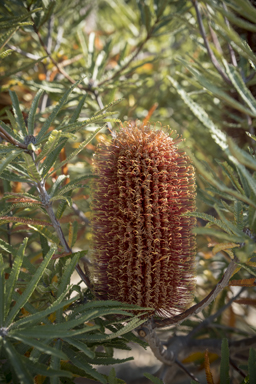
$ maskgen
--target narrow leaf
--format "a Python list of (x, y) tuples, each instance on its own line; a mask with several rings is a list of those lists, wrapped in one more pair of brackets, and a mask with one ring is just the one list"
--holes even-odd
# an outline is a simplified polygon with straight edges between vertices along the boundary
[(70, 344), (75, 347), (82, 352), (87, 356), (92, 359), (96, 356), (95, 355), (94, 351), (89, 348), (86, 344), (78, 340), (77, 340), (70, 338), (64, 338), (63, 340), (69, 344)]
[(5, 158), (4, 159), (0, 164), (0, 175), (10, 163), (24, 151), (20, 149), (15, 149), (17, 150), (14, 150)]
[(52, 246), (52, 248), (45, 257), (43, 261), (30, 281), (26, 287), (20, 298), (12, 308), (5, 322), (6, 326), (9, 326), (16, 316), (21, 308), (24, 306), (31, 296), (35, 289), (46, 268), (50, 261), (52, 256), (56, 250), (56, 246)]
[(251, 348), (249, 354), (248, 367), (249, 373), (249, 377), (250, 383), (255, 383), (256, 381), (256, 350)]
[(2, 328), (4, 323), (5, 301), (5, 278), (4, 267), (4, 263), (2, 255), (0, 253), (0, 328)]
[(34, 134), (35, 122), (35, 116), (38, 105), (40, 98), (43, 93), (43, 91), (44, 90), (40, 89), (35, 96), (30, 109), (28, 117), (28, 135), (32, 135)]
[(144, 376), (149, 379), (149, 380), (155, 384), (164, 384), (163, 381), (149, 373), (144, 373)]
[(25, 238), (23, 242), (20, 246), (16, 255), (9, 278), (8, 278), (6, 286), (6, 300), (5, 317), (6, 317), (10, 308), (12, 300), (13, 294), (20, 271), (20, 269), (22, 265), (25, 249), (27, 245), (28, 238)]
[(221, 350), (221, 356), (220, 375), (220, 382), (223, 384), (230, 384), (229, 377), (229, 350), (228, 341), (225, 337), (222, 341)]
[(67, 357), (62, 351), (58, 351), (58, 350), (54, 348), (49, 346), (46, 344), (34, 339), (27, 337), (16, 335), (12, 335), (13, 338), (22, 342), (39, 350), (40, 352), (52, 355), (58, 357), (62, 359), (67, 359)]
[(14, 114), (17, 124), (18, 127), (24, 138), (27, 134), (27, 130), (26, 128), (24, 119), (20, 109), (18, 98), (15, 92), (13, 91), (9, 91), (10, 96), (12, 100), (13, 106), (13, 110)]
[(37, 143), (39, 143), (53, 122), (57, 115), (60, 111), (64, 105), (68, 98), (68, 97), (75, 87), (77, 87), (81, 80), (79, 80), (68, 89), (63, 96), (60, 101), (56, 106), (53, 111), (43, 125), (38, 135), (37, 136)]
[(22, 359), (20, 355), (10, 341), (6, 338), (4, 339), (3, 340), (3, 346), (9, 358), (9, 361), (12, 362), (12, 366), (17, 376), (20, 383), (25, 384), (34, 384), (34, 381)]

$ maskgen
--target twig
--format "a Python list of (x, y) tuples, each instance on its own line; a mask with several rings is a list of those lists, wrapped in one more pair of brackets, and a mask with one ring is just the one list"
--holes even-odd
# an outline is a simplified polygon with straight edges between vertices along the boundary
[(201, 35), (203, 38), (205, 46), (207, 50), (209, 56), (212, 62), (212, 63), (219, 73), (223, 79), (226, 83), (231, 84), (231, 82), (230, 80), (220, 65), (217, 59), (211, 49), (208, 42), (202, 20), (200, 12), (199, 12), (197, 0), (192, 0), (195, 8), (199, 26), (199, 28)]
[(170, 351), (166, 348), (164, 346), (153, 329), (152, 327), (152, 323), (148, 323), (139, 329), (138, 332), (139, 336), (143, 338), (149, 345), (156, 358), (163, 363), (170, 366), (174, 364), (175, 360), (175, 356), (173, 351)]
[(24, 149), (27, 149), (27, 145), (21, 143), (16, 140), (10, 135), (6, 132), (2, 126), (0, 126), (0, 135), (3, 139), (17, 147)]
[(191, 338), (203, 328), (207, 327), (210, 323), (211, 324), (214, 319), (219, 317), (221, 314), (223, 312), (240, 296), (244, 289), (244, 287), (242, 287), (236, 295), (225, 305), (220, 308), (217, 312), (205, 319), (195, 328), (186, 336), (189, 338)]
[(227, 268), (222, 278), (212, 291), (200, 302), (182, 313), (174, 317), (165, 319), (155, 320), (154, 321), (153, 327), (163, 327), (176, 324), (179, 324), (192, 315), (200, 312), (214, 300), (217, 296), (228, 284), (229, 280), (236, 268), (236, 263), (237, 259), (235, 257), (230, 263)]
[(198, 379), (190, 372), (186, 369), (186, 368), (180, 361), (176, 359), (175, 362), (185, 373), (195, 381), (198, 383), (200, 383)]
[(80, 210), (79, 209), (75, 203), (72, 203), (72, 208), (78, 217), (87, 225), (90, 223), (89, 219), (85, 216), (83, 212)]

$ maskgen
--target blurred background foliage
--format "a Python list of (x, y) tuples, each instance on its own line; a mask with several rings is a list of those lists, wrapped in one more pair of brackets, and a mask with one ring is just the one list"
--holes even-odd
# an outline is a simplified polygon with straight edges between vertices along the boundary
[[(244, 287), (240, 297), (214, 320), (210, 328), (202, 328), (196, 337), (218, 339), (225, 337), (232, 339), (255, 336), (255, 271), (256, 195), (255, 166), (256, 78), (255, 74), (256, 58), (256, 8), (252, 0), (205, 1), (136, 0), (82, 1), (78, 0), (34, 1), (9, 0), (0, 2), (0, 117), (3, 122), (17, 128), (14, 120), (10, 90), (17, 94), (21, 112), (26, 124), (32, 103), (38, 90), (44, 91), (36, 111), (35, 134), (38, 134), (64, 93), (77, 81), (81, 80), (80, 85), (75, 87), (56, 117), (52, 121), (48, 132), (71, 121), (73, 116), (85, 125), (65, 144), (51, 170), (51, 176), (47, 178), (46, 189), (50, 190), (60, 174), (65, 176), (64, 184), (90, 172), (95, 148), (100, 141), (109, 139), (119, 127), (119, 121), (138, 120), (169, 127), (187, 140), (183, 145), (193, 157), (197, 168), (198, 196), (198, 251), (196, 263), (197, 285), (195, 300), (201, 300), (220, 279), (231, 258), (236, 254), (240, 263), (233, 278), (233, 286), (226, 289), (206, 311), (177, 327), (178, 335), (190, 334), (200, 321), (221, 309), (238, 290), (237, 286)], [(73, 190), (71, 206), (65, 199), (53, 204), (55, 212), (62, 210), (58, 217), (65, 235), (77, 251), (87, 251), (86, 257), (90, 260), (91, 237), (90, 220), (90, 197), (89, 182)], [(29, 236), (26, 258), (34, 264), (42, 259), (42, 240), (38, 242), (38, 235), (26, 226), (2, 223), (1, 238), (15, 246), (22, 242), (25, 235)], [(206, 379), (202, 364), (204, 353), (200, 347), (198, 352), (183, 356), (183, 362), (199, 374), (202, 384)], [(2, 197), (8, 192), (22, 195), (29, 190), (29, 184), (21, 182), (16, 175), (17, 180), (11, 181), (3, 177), (0, 184)], [(55, 172), (55, 166), (70, 155), (102, 125), (100, 121), (109, 121), (81, 152)], [(10, 214), (30, 218), (43, 219), (45, 214), (17, 204)], [(232, 383), (240, 383), (248, 374), (248, 366), (240, 369), (236, 360), (231, 372)], [(212, 355), (214, 382), (218, 382), (219, 368), (219, 353)], [(143, 370), (154, 373), (158, 366), (153, 362), (148, 370), (142, 361)], [(191, 382), (180, 373), (175, 380), (166, 382)], [(241, 354), (244, 360), (248, 360), (250, 344)], [(119, 377), (126, 378), (126, 368), (119, 366)], [(5, 263), (12, 264), (8, 252), (3, 254)], [(166, 341), (171, 334), (170, 330), (161, 335)], [(6, 200), (1, 199), (1, 212), (6, 208)], [(106, 115), (102, 116), (105, 106), (109, 106)], [(135, 375), (126, 382), (135, 383)], [(68, 224), (75, 221), (74, 227)]]

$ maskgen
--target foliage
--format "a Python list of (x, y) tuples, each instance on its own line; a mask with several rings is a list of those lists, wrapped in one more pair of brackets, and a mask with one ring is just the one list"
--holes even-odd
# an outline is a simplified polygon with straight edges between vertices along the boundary
[[(140, 310), (136, 307), (113, 302), (94, 301), (90, 288), (90, 270), (93, 266), (90, 220), (90, 181), (94, 176), (91, 170), (92, 157), (98, 142), (109, 139), (109, 130), (114, 137), (119, 121), (140, 119), (146, 123), (159, 121), (182, 134), (197, 171), (198, 196), (197, 211), (189, 215), (198, 218), (197, 237), (198, 241), (197, 270), (199, 284), (195, 294), (197, 304), (217, 284), (232, 260), (236, 260), (236, 268), (227, 288), (201, 314), (187, 319), (180, 325), (160, 333), (168, 348), (182, 340), (182, 349), (176, 349), (176, 360), (161, 378), (166, 382), (168, 376), (174, 378), (180, 367), (188, 376), (190, 371), (201, 374), (205, 350), (209, 351), (205, 372), (208, 381), (221, 375), (221, 384), (229, 381), (229, 376), (238, 384), (255, 381), (255, 328), (246, 316), (255, 305), (256, 167), (255, 149), (256, 87), (255, 6), (249, 0), (205, 1), (137, 0), (84, 1), (74, 0), (11, 0), (0, 3), (0, 119), (0, 182), (0, 246), (2, 254), (0, 261), (0, 381), (8, 383), (74, 383), (76, 377), (84, 377), (104, 383), (121, 383), (112, 368), (108, 375), (100, 373), (94, 366), (121, 362), (113, 356), (115, 350), (129, 350), (128, 341), (146, 344), (131, 332), (142, 323)], [(82, 281), (75, 282), (71, 276), (75, 268)], [(161, 380), (146, 374), (154, 383)], [(242, 287), (238, 293), (232, 287)]]

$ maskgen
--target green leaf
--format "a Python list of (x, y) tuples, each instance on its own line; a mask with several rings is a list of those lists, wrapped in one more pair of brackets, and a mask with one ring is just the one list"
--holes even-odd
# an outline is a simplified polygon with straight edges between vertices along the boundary
[[(238, 12), (238, 14), (245, 16), (248, 19), (255, 23), (256, 15), (256, 11), (252, 4), (248, 1), (244, 0), (233, 0), (231, 1), (233, 2), (228, 5), (235, 9), (234, 10)], [(233, 5), (236, 4), (236, 6)]]
[(214, 125), (214, 124), (202, 107), (201, 107), (190, 98), (189, 96), (170, 75), (168, 78), (172, 84), (176, 89), (178, 93), (181, 97), (185, 103), (191, 110), (194, 114), (202, 123), (204, 125), (208, 128), (214, 141), (224, 150), (226, 150), (227, 146), (227, 141), (225, 133), (224, 133)]
[[(231, 182), (232, 184), (237, 190), (239, 192), (242, 194), (244, 194), (243, 188), (241, 186), (238, 179), (234, 174), (233, 168), (225, 161), (226, 162), (222, 162), (218, 160), (215, 160), (221, 167), (224, 172), (227, 176)], [(229, 141), (229, 138), (228, 139)]]
[[(36, 163), (37, 163), (43, 159), (47, 154), (52, 152), (59, 144), (59, 141), (62, 135), (62, 131), (52, 130), (48, 139), (46, 143), (45, 143), (41, 152), (37, 157), (36, 159)], [(64, 144), (64, 141), (63, 142)]]
[(23, 152), (22, 155), (23, 159), (25, 160), (25, 164), (26, 170), (31, 179), (36, 182), (40, 182), (41, 181), (41, 177), (37, 170), (36, 166), (32, 158), (29, 154)]
[(108, 383), (111, 384), (117, 384), (117, 381), (115, 369), (112, 367), (108, 376)]
[(24, 325), (28, 323), (31, 325), (38, 322), (42, 321), (50, 314), (57, 311), (57, 310), (66, 306), (74, 302), (76, 298), (71, 298), (70, 300), (62, 301), (63, 299), (67, 294), (68, 290), (66, 289), (59, 298), (55, 300), (53, 304), (52, 304), (46, 309), (35, 313), (19, 320), (15, 322), (10, 325), (9, 330), (13, 330), (17, 328), (24, 328)]
[(40, 266), (38, 268), (35, 274), (30, 281), (22, 294), (19, 299), (12, 308), (6, 319), (5, 324), (7, 326), (9, 326), (12, 322), (19, 311), (26, 303), (29, 299), (34, 291), (46, 268), (51, 259), (52, 256), (56, 250), (56, 246), (52, 246), (52, 249), (48, 252)]
[(42, 168), (42, 172), (41, 170), (42, 176), (43, 178), (47, 176), (49, 177), (50, 175), (48, 174), (49, 170), (53, 167), (62, 149), (65, 145), (67, 141), (67, 139), (65, 138), (60, 140), (57, 146), (52, 152), (48, 153), (46, 158), (43, 163)]
[(6, 242), (4, 240), (0, 239), (0, 248), (1, 248), (5, 251), (12, 254), (14, 256), (16, 253), (16, 249)]
[(250, 383), (255, 383), (256, 381), (256, 350), (251, 348), (249, 354), (248, 367), (249, 373), (249, 377)]
[[(53, 339), (58, 338), (73, 337), (79, 335), (80, 338), (82, 334), (101, 328), (97, 325), (93, 326), (88, 326), (81, 329), (71, 330), (64, 329), (63, 330), (64, 326), (60, 327), (65, 323), (55, 324), (57, 325), (35, 326), (28, 329), (17, 330), (13, 330), (9, 332), (9, 336), (12, 337), (16, 336), (29, 337), (44, 339)], [(67, 329), (69, 325), (67, 321), (66, 327)]]
[[(79, 252), (76, 254), (72, 255), (72, 257), (71, 261), (69, 260), (68, 259), (69, 264), (66, 268), (62, 277), (61, 276), (61, 281), (59, 285), (57, 294), (57, 298), (61, 295), (63, 291), (68, 285), (69, 284), (71, 275), (74, 271), (75, 267), (78, 262), (79, 258), (81, 257), (81, 253)], [(57, 315), (57, 321), (60, 322), (61, 320), (62, 314), (61, 310), (58, 310)]]
[(256, 171), (256, 161), (254, 157), (239, 147), (238, 146), (230, 136), (227, 141), (228, 141), (228, 145), (231, 153), (239, 162), (247, 167), (252, 169)]
[(9, 29), (5, 34), (1, 35), (0, 40), (0, 50), (5, 46), (16, 32), (19, 28), (19, 26), (18, 26), (14, 28), (7, 28)]
[(54, 183), (50, 191), (49, 196), (53, 197), (61, 184), (67, 177), (66, 175), (59, 175), (57, 179)]
[(25, 384), (34, 384), (34, 381), (27, 367), (22, 359), (20, 355), (10, 341), (5, 338), (3, 340), (3, 346), (9, 358), (9, 360), (12, 364), (12, 366), (17, 376), (20, 383)]
[(82, 352), (87, 356), (92, 359), (96, 356), (95, 355), (94, 351), (89, 348), (86, 344), (78, 340), (76, 340), (72, 338), (65, 338), (62, 340), (70, 344), (78, 349)]
[(92, 377), (96, 380), (100, 381), (100, 383), (107, 384), (107, 381), (105, 377), (94, 369), (91, 365), (88, 364), (84, 357), (79, 354), (75, 354), (71, 351), (69, 349), (65, 348), (65, 352), (68, 356), (70, 360), (74, 365), (83, 370), (89, 375)]
[(220, 99), (225, 101), (228, 104), (241, 112), (249, 115), (255, 117), (256, 115), (256, 110), (253, 110), (246, 108), (240, 103), (233, 98), (227, 93), (222, 90), (223, 89), (218, 87), (201, 74), (198, 70), (194, 68), (181, 58), (178, 58), (178, 62), (179, 60), (193, 75), (193, 82), (196, 78), (200, 84), (205, 88), (212, 94), (213, 94)]
[(42, 25), (50, 18), (53, 13), (54, 9), (56, 5), (56, 0), (53, 0), (49, 2), (47, 7), (44, 10), (44, 15), (41, 20), (39, 26), (38, 24), (38, 29), (41, 28)]
[[(39, 350), (40, 352), (52, 355), (53, 356), (59, 357), (61, 359), (67, 359), (67, 357), (62, 351), (58, 351), (58, 350), (54, 348), (49, 346), (46, 344), (34, 339), (28, 337), (20, 336), (16, 334), (11, 337), (22, 342)], [(42, 326), (41, 326), (42, 328), (44, 327)], [(38, 337), (40, 335), (39, 333)], [(42, 331), (43, 333), (43, 328)]]
[(91, 174), (86, 174), (86, 175), (79, 177), (75, 179), (66, 185), (61, 188), (58, 192), (59, 195), (62, 195), (66, 193), (71, 190), (75, 190), (73, 189), (77, 188), (79, 187), (75, 185), (81, 182), (91, 178), (95, 178), (98, 176)]
[(17, 125), (24, 138), (27, 134), (27, 130), (26, 128), (24, 119), (20, 109), (18, 98), (15, 92), (13, 91), (9, 91), (10, 96), (12, 100), (13, 106), (13, 110)]
[(155, 384), (163, 384), (162, 380), (161, 380), (158, 378), (149, 373), (144, 373), (144, 376), (150, 380)]
[(228, 194), (236, 198), (237, 199), (242, 201), (256, 208), (256, 203), (255, 205), (254, 201), (243, 195), (238, 192), (226, 187), (225, 185), (217, 181), (218, 180), (212, 177), (212, 176), (196, 158), (190, 152), (190, 156), (193, 160), (193, 162), (199, 171), (209, 183), (215, 187), (216, 187), (217, 191), (219, 190)]
[(4, 323), (5, 302), (5, 284), (4, 286), (5, 281), (4, 264), (3, 258), (1, 254), (0, 255), (0, 328), (2, 328)]
[[(21, 137), (22, 136), (20, 136), (13, 130), (7, 125), (2, 121), (0, 121), (0, 124), (5, 131), (12, 137), (16, 140), (21, 143), (22, 142)], [(12, 119), (14, 119), (15, 120), (13, 116), (12, 114)]]
[(35, 116), (38, 105), (40, 98), (43, 93), (43, 89), (39, 89), (33, 100), (29, 113), (28, 118), (28, 135), (32, 135), (34, 134), (35, 122)]
[(244, 263), (237, 263), (237, 265), (241, 267), (251, 274), (252, 275), (256, 277), (256, 269)]
[(63, 96), (60, 101), (53, 110), (52, 112), (43, 125), (38, 135), (37, 136), (37, 143), (41, 143), (40, 142), (58, 114), (66, 102), (68, 98), (68, 97), (75, 87), (77, 87), (81, 80), (79, 80), (68, 89)]
[[(59, 369), (60, 367), (60, 359), (62, 359), (56, 356), (53, 356), (51, 360), (51, 367), (55, 369)], [(56, 350), (61, 351), (63, 343), (63, 341), (59, 339), (58, 339), (55, 344)], [(57, 377), (55, 377), (51, 379), (51, 384), (59, 384), (59, 378)]]
[(219, 227), (228, 233), (231, 234), (231, 232), (229, 228), (220, 220), (217, 219), (210, 215), (204, 213), (196, 212), (189, 212), (185, 214), (185, 216), (196, 217), (200, 218), (204, 220), (212, 223)]
[(230, 384), (229, 377), (229, 348), (228, 341), (225, 337), (222, 341), (221, 350), (221, 356), (220, 375), (220, 380), (221, 384)]
[(10, 308), (12, 300), (13, 294), (20, 271), (20, 269), (22, 265), (25, 249), (27, 245), (28, 239), (29, 238), (25, 238), (20, 246), (16, 255), (14, 261), (10, 275), (7, 281), (6, 288), (6, 298), (5, 317), (6, 317)]
[(80, 114), (85, 102), (87, 95), (86, 93), (85, 96), (84, 94), (79, 102), (78, 106), (76, 107), (74, 112), (73, 115), (72, 115), (69, 123), (71, 124), (76, 122)]
[(205, 227), (203, 228), (199, 227), (193, 229), (193, 233), (195, 233), (201, 235), (208, 235), (213, 236), (226, 241), (231, 242), (242, 243), (244, 240), (244, 238), (232, 235), (226, 234), (223, 232), (218, 231), (214, 229), (210, 229)]
[(250, 91), (246, 86), (240, 74), (237, 69), (233, 65), (229, 65), (225, 59), (223, 59), (227, 74), (229, 77), (233, 85), (242, 98), (252, 111), (255, 116), (256, 112), (256, 102), (254, 97)]
[(0, 76), (0, 80), (2, 79), (6, 79), (6, 78), (11, 76), (17, 73), (18, 72), (25, 72), (31, 67), (35, 66), (35, 64), (40, 62), (47, 58), (47, 55), (36, 60), (34, 60), (28, 64), (26, 64), (22, 66), (8, 72), (7, 73), (6, 71), (4, 76)]
[(0, 175), (10, 163), (24, 151), (21, 149), (15, 149), (17, 150), (12, 150), (10, 154), (5, 158), (4, 159), (0, 164)]
[(58, 237), (51, 232), (53, 231), (51, 231), (44, 226), (40, 225), (33, 225), (29, 224), (28, 226), (38, 232), (42, 235), (48, 240), (53, 242), (54, 244), (58, 245), (60, 241)]
[(68, 157), (56, 166), (49, 176), (55, 172), (56, 170), (60, 168), (67, 163), (72, 159), (86, 147), (93, 139), (99, 132), (101, 130), (106, 126), (102, 126), (104, 127), (97, 128), (93, 134), (86, 140), (81, 143), (80, 143), (79, 147), (72, 152)]
[(12, 53), (14, 52), (10, 49), (7, 49), (7, 50), (1, 53), (0, 54), (0, 58), (3, 59), (8, 56)]
[(25, 356), (21, 356), (21, 358), (26, 367), (28, 368), (30, 372), (32, 372), (37, 375), (42, 375), (48, 377), (54, 377), (56, 376), (57, 378), (62, 377), (66, 377), (71, 378), (74, 376), (69, 372), (65, 370), (55, 369), (53, 369), (43, 364), (41, 364), (37, 361), (30, 359), (26, 358)]

